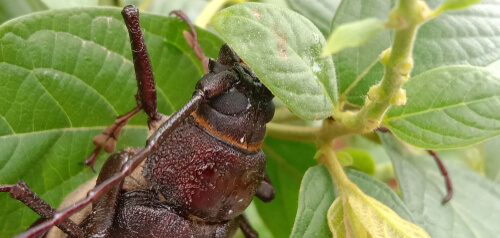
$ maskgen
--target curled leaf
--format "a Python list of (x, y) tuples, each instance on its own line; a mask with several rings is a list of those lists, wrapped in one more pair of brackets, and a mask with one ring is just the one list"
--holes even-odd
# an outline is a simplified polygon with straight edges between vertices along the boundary
[(380, 32), (385, 29), (384, 22), (378, 19), (374, 18), (370, 18), (354, 22), (339, 26), (330, 36), (327, 41), (327, 44), (325, 48), (322, 53), (322, 57), (330, 54), (334, 54), (345, 48), (356, 47), (363, 45)]

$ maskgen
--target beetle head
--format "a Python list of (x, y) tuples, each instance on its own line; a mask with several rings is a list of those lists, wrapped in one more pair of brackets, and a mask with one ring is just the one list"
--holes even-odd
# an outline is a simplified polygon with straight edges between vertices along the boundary
[(212, 128), (209, 130), (218, 135), (244, 148), (254, 148), (259, 146), (265, 135), (265, 124), (271, 120), (274, 114), (274, 106), (272, 99), (274, 96), (270, 91), (260, 80), (254, 72), (236, 53), (229, 45), (224, 44), (221, 49), (217, 60), (209, 59), (209, 68), (210, 72), (199, 82), (210, 80), (209, 78), (224, 72), (228, 72), (234, 79), (234, 83), (221, 94), (209, 99), (208, 102), (202, 104), (196, 112), (198, 122), (204, 121), (207, 126)]

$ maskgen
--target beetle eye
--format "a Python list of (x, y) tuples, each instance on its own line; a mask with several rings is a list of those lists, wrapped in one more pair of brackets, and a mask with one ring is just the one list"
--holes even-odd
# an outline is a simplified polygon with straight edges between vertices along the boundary
[(248, 106), (249, 102), (247, 97), (243, 94), (235, 90), (233, 90), (226, 93), (224, 93), (210, 100), (209, 104), (212, 108), (221, 113), (228, 115), (232, 115), (237, 114), (246, 110)]

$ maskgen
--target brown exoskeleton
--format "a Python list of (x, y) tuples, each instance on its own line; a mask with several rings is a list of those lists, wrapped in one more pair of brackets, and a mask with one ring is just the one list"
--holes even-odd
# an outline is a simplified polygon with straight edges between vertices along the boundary
[[(222, 46), (218, 60), (208, 59), (208, 73), (200, 79), (191, 99), (178, 111), (168, 118), (157, 112), (155, 86), (151, 65), (140, 27), (137, 8), (128, 5), (122, 12), (130, 35), (135, 68), (138, 84), (137, 107), (130, 112), (120, 117), (100, 135), (95, 138), (96, 150), (85, 163), (92, 166), (96, 155), (101, 148), (112, 151), (121, 129), (131, 117), (141, 110), (145, 111), (149, 118), (150, 136), (144, 148), (130, 148), (114, 153), (105, 163), (98, 177), (95, 188), (89, 191), (87, 197), (60, 211), (56, 210), (42, 200), (21, 181), (14, 185), (1, 185), (0, 190), (23, 202), (42, 217), (35, 225), (17, 237), (41, 237), (55, 224), (71, 237), (231, 237), (239, 226), (247, 237), (255, 237), (256, 233), (242, 214), (255, 195), (265, 201), (274, 199), (274, 191), (265, 173), (265, 156), (260, 147), (265, 135), (266, 123), (270, 121), (274, 114), (273, 94), (265, 87), (253, 72), (228, 45)], [(70, 220), (69, 216), (89, 204), (92, 204), (92, 210), (79, 225)], [(195, 32), (192, 39), (196, 42)], [(200, 48), (190, 43), (193, 48)]]

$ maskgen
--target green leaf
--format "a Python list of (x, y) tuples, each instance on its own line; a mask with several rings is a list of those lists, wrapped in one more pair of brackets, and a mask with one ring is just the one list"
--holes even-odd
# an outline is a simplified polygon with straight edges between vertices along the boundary
[[(484, 0), (463, 10), (447, 12), (426, 23), (420, 28), (415, 42), (413, 54), (414, 58), (414, 68), (410, 76), (415, 76), (431, 69), (447, 65), (464, 65), (485, 66), (500, 58), (500, 28), (496, 27), (500, 24), (500, 15), (496, 14), (500, 11), (500, 1)], [(383, 31), (364, 46), (356, 48), (344, 50), (333, 56), (337, 70), (339, 82), (339, 94), (341, 99), (346, 98), (351, 103), (362, 106), (369, 88), (379, 82), (383, 75), (383, 67), (379, 62), (375, 63), (365, 76), (361, 77), (363, 72), (374, 62), (382, 51), (390, 47), (392, 36), (392, 31)], [(383, 0), (351, 0), (342, 2), (332, 23), (332, 30), (342, 24), (370, 17), (375, 17), (385, 21), (393, 4)], [(444, 1), (441, 0), (426, 0), (431, 9), (436, 7)], [(352, 83), (359, 77), (358, 83)], [(348, 93), (344, 92), (351, 87)]]
[(322, 54), (324, 56), (331, 54), (334, 54), (344, 49), (354, 47), (358, 47), (364, 45), (371, 39), (383, 30), (385, 29), (385, 23), (379, 19), (373, 18), (368, 18), (363, 20), (342, 25), (336, 28), (334, 32), (330, 36), (327, 41), (327, 44)]
[(39, 0), (51, 9), (73, 8), (76, 7), (94, 7), (98, 5), (98, 0)]
[[(414, 68), (411, 75), (415, 76), (428, 70), (447, 65), (463, 65), (486, 66), (496, 60), (500, 59), (500, 29), (496, 27), (500, 24), (500, 15), (496, 14), (500, 11), (500, 1), (494, 0), (484, 0), (465, 9), (457, 11), (445, 12), (438, 17), (424, 24), (419, 30), (415, 44), (414, 51)], [(432, 7), (437, 6), (443, 0), (431, 0), (426, 2)]]
[[(134, 96), (137, 91), (128, 34), (118, 9), (102, 9), (56, 10), (34, 14), (8, 22), (0, 27), (0, 70), (3, 76), (0, 85), (0, 184), (12, 184), (22, 179), (45, 200), (56, 207), (65, 196), (95, 174), (87, 167), (79, 165), (93, 150), (92, 138), (113, 122), (116, 116), (127, 112), (137, 105)], [(145, 14), (141, 14), (141, 21), (157, 82), (159, 112), (170, 114), (184, 104), (190, 97), (197, 82), (203, 73), (201, 64), (183, 38), (182, 31), (188, 29), (186, 24), (177, 19)], [(22, 204), (10, 198), (6, 192), (0, 195), (0, 234), (10, 237), (26, 229), (38, 216)], [(144, 146), (146, 135), (146, 116), (142, 114), (131, 120), (123, 133), (117, 148)], [(216, 57), (223, 42), (211, 33), (198, 30), (200, 42), (207, 56)], [(102, 154), (98, 160), (98, 166), (108, 155)]]
[(318, 29), (322, 32), (325, 37), (329, 35), (330, 31), (330, 23), (341, 1), (342, 0), (286, 0), (290, 8), (295, 11), (306, 17), (313, 22)]
[(494, 136), (500, 134), (500, 114), (496, 113), (500, 110), (500, 76), (496, 72), (486, 68), (469, 66), (447, 66), (426, 72), (411, 79), (404, 87), (407, 91), (407, 105), (391, 107), (382, 123), (388, 126), (394, 134), (403, 140), (417, 147), (438, 149), (459, 147), (473, 144)]
[(346, 153), (351, 159), (351, 164), (348, 165), (358, 170), (368, 174), (373, 175), (375, 171), (375, 163), (373, 159), (369, 153), (364, 150), (355, 148), (345, 148), (338, 152), (341, 153)]
[(500, 137), (496, 137), (489, 140), (485, 141), (484, 146), (484, 152), (485, 162), (484, 166), (486, 174), (486, 176), (492, 180), (492, 181), (498, 185), (500, 185)]
[(255, 3), (244, 3), (224, 9), (215, 15), (211, 22), (213, 26), (255, 72), (267, 87), (295, 113), (302, 118), (311, 120), (316, 119), (322, 119), (330, 116), (334, 106), (337, 102), (337, 85), (333, 63), (330, 57), (321, 58), (320, 53), (326, 43), (323, 36), (309, 20), (292, 11), (271, 5)]
[(38, 11), (47, 10), (47, 6), (46, 6), (38, 0), (17, 0), (15, 1), (0, 1), (0, 24), (10, 19)]
[(482, 0), (447, 0), (439, 6), (436, 10), (436, 13), (440, 13), (444, 11), (455, 10), (465, 8), (473, 4), (475, 4), (481, 1)]
[(177, 10), (182, 9), (190, 19), (194, 22), (206, 6), (208, 2), (204, 0), (186, 0), (164, 1), (160, 1), (156, 0), (152, 1), (148, 9), (148, 13), (163, 15), (168, 16), (172, 10)]
[(316, 166), (307, 170), (304, 176), (300, 187), (299, 204), (292, 233), (290, 237), (294, 238), (311, 237), (331, 237), (331, 233), (328, 226), (326, 218), (326, 212), (336, 197), (334, 190), (334, 184), (328, 170), (323, 166)]
[[(301, 190), (299, 200), (299, 206), (294, 226), (291, 237), (326, 237), (331, 236), (326, 218), (326, 214), (330, 206), (334, 201), (337, 196), (335, 192), (335, 186), (327, 169), (323, 166), (316, 166), (309, 169), (304, 176), (301, 186)], [(356, 184), (366, 194), (381, 202), (391, 209), (404, 219), (409, 221), (413, 220), (411, 213), (403, 202), (395, 192), (385, 184), (362, 172), (351, 169), (345, 169), (350, 180)], [(338, 223), (339, 227), (343, 227), (343, 224)]]
[[(392, 30), (384, 31), (377, 35), (365, 45), (359, 47), (346, 49), (333, 56), (337, 70), (339, 85), (339, 96), (342, 100), (346, 99), (350, 102), (359, 105), (363, 105), (364, 100), (370, 86), (375, 84), (382, 79), (383, 73), (383, 67), (381, 63), (374, 63), (378, 58), (382, 51), (390, 47), (392, 36)], [(331, 32), (333, 32), (342, 25), (363, 20), (367, 18), (374, 18), (385, 21), (388, 19), (389, 12), (395, 5), (395, 0), (388, 1), (386, 0), (351, 0), (347, 1), (342, 1), (331, 24)], [(372, 64), (374, 65), (364, 77), (361, 77), (363, 72), (369, 68)]]
[(317, 163), (313, 158), (316, 148), (314, 143), (294, 142), (267, 137), (262, 148), (267, 156), (267, 171), (275, 191), (275, 199), (269, 203), (264, 203), (258, 199), (254, 199), (255, 203), (263, 221), (272, 233), (275, 238), (288, 238), (294, 224), (294, 219), (297, 212), (300, 185), (303, 177), (306, 171), (309, 167), (313, 166)]
[(498, 224), (500, 217), (500, 187), (477, 173), (451, 163), (444, 161), (451, 180), (454, 185), (454, 197), (446, 204), (442, 206), (441, 202), (447, 192), (443, 177), (431, 156), (427, 155), (417, 155), (413, 154), (400, 145), (390, 133), (379, 133), (387, 152), (391, 158), (397, 175), (403, 199), (412, 213), (415, 223), (421, 226), (433, 237), (454, 237), (458, 238), (473, 237), (496, 237), (500, 231)]

